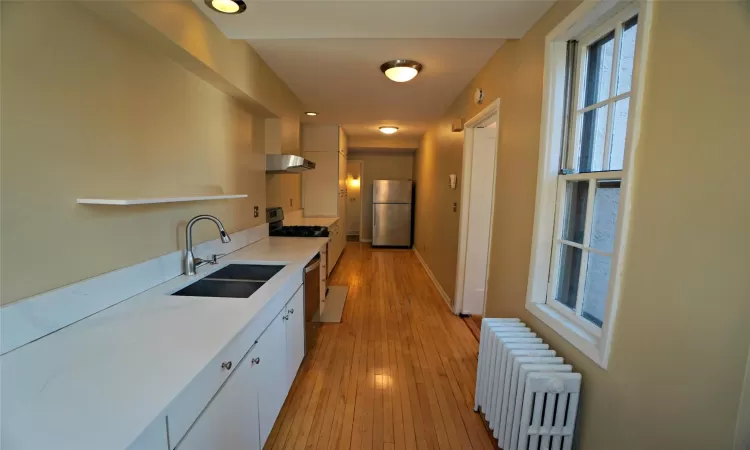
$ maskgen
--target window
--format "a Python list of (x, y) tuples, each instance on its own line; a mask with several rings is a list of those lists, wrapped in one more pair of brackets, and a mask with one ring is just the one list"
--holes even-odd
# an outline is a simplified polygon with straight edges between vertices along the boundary
[(618, 266), (622, 257), (621, 242), (626, 223), (625, 210), (629, 162), (634, 144), (633, 134), (638, 121), (631, 120), (637, 103), (634, 97), (637, 81), (636, 60), (643, 57), (637, 47), (642, 45), (643, 38), (638, 36), (647, 6), (608, 4), (606, 11), (599, 5), (584, 3), (547, 37), (545, 107), (534, 234), (527, 303), (527, 308), (605, 368), (609, 352), (609, 344), (616, 308)]

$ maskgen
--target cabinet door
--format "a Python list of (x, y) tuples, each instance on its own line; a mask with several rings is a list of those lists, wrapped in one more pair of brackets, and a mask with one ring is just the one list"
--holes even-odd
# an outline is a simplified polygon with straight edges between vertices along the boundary
[(285, 400), (287, 392), (286, 373), (286, 327), (284, 323), (288, 320), (285, 307), (258, 339), (257, 350), (259, 381), (258, 403), (261, 447), (263, 446), (271, 431)]
[(177, 446), (176, 450), (233, 450), (244, 449), (253, 450), (261, 448), (259, 429), (258, 399), (259, 367), (253, 362), (259, 352), (260, 348), (256, 346), (240, 361), (238, 366), (215, 395)]
[(292, 384), (305, 355), (305, 328), (304, 305), (304, 289), (300, 288), (288, 303), (286, 311), (289, 318), (286, 322), (286, 346), (287, 350), (286, 354), (287, 364), (286, 370), (287, 380), (287, 392)]
[(337, 215), (339, 195), (338, 168), (338, 158), (339, 152), (305, 152), (304, 157), (316, 163), (316, 169), (302, 172), (303, 198), (303, 206), (305, 210), (305, 214), (309, 216), (333, 216)]

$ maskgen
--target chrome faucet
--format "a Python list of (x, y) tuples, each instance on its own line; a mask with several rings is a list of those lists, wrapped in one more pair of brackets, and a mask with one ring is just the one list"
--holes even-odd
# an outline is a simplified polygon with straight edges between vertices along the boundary
[[(212, 215), (198, 215), (189, 221), (186, 228), (186, 252), (183, 264), (184, 274), (190, 276), (195, 275), (196, 265), (196, 261), (199, 265), (203, 263), (211, 262), (211, 260), (204, 260), (199, 258), (195, 258), (193, 254), (192, 235), (192, 227), (197, 222), (204, 219), (213, 221), (218, 227), (222, 243), (229, 243), (231, 240), (229, 236), (226, 232), (220, 220)], [(213, 264), (216, 260), (216, 254), (213, 258)]]

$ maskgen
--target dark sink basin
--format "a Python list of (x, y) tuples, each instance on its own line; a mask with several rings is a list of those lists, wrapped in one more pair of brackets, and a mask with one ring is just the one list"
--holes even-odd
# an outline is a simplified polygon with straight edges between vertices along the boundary
[(221, 297), (244, 298), (249, 297), (265, 283), (259, 282), (239, 280), (234, 281), (202, 279), (172, 294), (176, 296), (213, 297)]
[(239, 264), (231, 264), (205, 277), (204, 279), (242, 280), (254, 281), (266, 282), (286, 266), (280, 265), (261, 265)]

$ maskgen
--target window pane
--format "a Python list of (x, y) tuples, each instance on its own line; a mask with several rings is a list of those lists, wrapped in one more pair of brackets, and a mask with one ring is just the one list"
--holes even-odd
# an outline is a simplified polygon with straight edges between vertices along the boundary
[(590, 242), (589, 246), (605, 252), (612, 252), (614, 247), (615, 234), (618, 214), (620, 194), (620, 180), (609, 180), (598, 182), (595, 190), (594, 201), (594, 207), (592, 220)]
[(563, 227), (562, 238), (571, 241), (578, 243), (583, 244), (585, 228), (587, 202), (588, 198), (589, 181), (586, 180), (582, 181), (570, 181), (566, 182), (565, 205), (563, 220)]
[(610, 148), (609, 166), (609, 170), (622, 170), (623, 167), (628, 119), (629, 107), (629, 97), (616, 102), (614, 109), (613, 119)]
[(615, 244), (615, 231), (617, 228), (617, 212), (620, 206), (620, 180), (608, 180), (604, 181), (599, 181), (596, 185), (596, 191), (594, 194), (594, 214), (591, 220), (591, 236), (589, 246), (601, 251), (610, 253), (614, 250)]
[(610, 257), (604, 256), (589, 252), (587, 265), (585, 286), (583, 298), (582, 313), (583, 317), (599, 327), (603, 324), (609, 282), (611, 263)]
[(582, 127), (578, 145), (579, 153), (578, 172), (594, 172), (603, 170), (603, 163), (606, 132), (608, 105), (605, 105), (594, 110), (588, 111), (583, 115)]
[(609, 97), (610, 84), (612, 73), (614, 46), (614, 30), (588, 47), (586, 79), (584, 88), (585, 98), (584, 106), (586, 106), (602, 101)]
[(563, 304), (569, 308), (575, 311), (577, 297), (582, 253), (581, 249), (563, 244), (561, 244), (559, 275), (557, 287), (557, 301)]
[(623, 24), (623, 28), (621, 40), (621, 45), (619, 57), (617, 87), (617, 94), (625, 93), (631, 90), (632, 78), (636, 43), (637, 27), (637, 15)]

